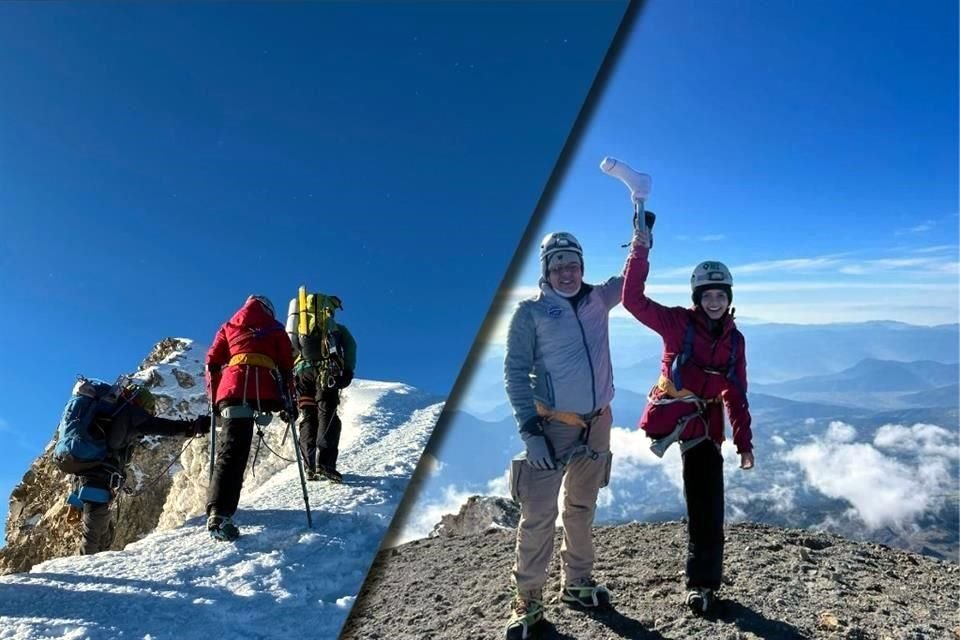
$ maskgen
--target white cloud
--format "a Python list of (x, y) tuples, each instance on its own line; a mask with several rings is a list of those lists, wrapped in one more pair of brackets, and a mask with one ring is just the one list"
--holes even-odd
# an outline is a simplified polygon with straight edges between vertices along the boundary
[(807, 426), (811, 426), (815, 424), (816, 420), (813, 418), (806, 418), (804, 421), (804, 425)]
[(935, 224), (934, 220), (926, 220), (912, 227), (896, 231), (894, 235), (918, 234), (927, 232), (934, 228)]
[[(851, 443), (856, 431), (852, 426), (841, 422), (832, 422), (825, 442), (815, 442), (797, 447), (782, 457), (796, 464), (803, 470), (807, 484), (826, 496), (847, 501), (851, 505), (850, 516), (857, 518), (872, 530), (885, 526), (900, 528), (914, 525), (917, 518), (929, 510), (940, 507), (945, 496), (956, 492), (946, 457), (940, 456), (919, 456), (909, 464), (886, 455), (871, 444)], [(922, 451), (923, 443), (936, 439), (944, 430), (934, 425), (917, 425), (909, 430), (899, 425), (888, 425), (878, 430), (874, 444), (888, 448), (903, 444), (905, 438), (914, 437), (919, 441), (918, 450)]]
[(770, 510), (779, 513), (791, 513), (795, 508), (796, 488), (790, 485), (772, 484), (766, 489), (761, 491), (743, 486), (734, 485), (727, 488), (727, 502), (731, 506), (734, 519), (744, 519), (746, 515), (746, 508), (748, 504), (760, 502), (765, 503)]
[(879, 448), (903, 452), (907, 451), (926, 456), (940, 456), (956, 459), (960, 450), (957, 443), (957, 434), (949, 431), (937, 425), (918, 423), (910, 427), (897, 424), (889, 424), (881, 426), (877, 431), (874, 438), (874, 445)]
[(486, 495), (499, 496), (497, 497), (511, 498), (511, 495), (509, 481), (509, 467), (503, 474), (487, 482), (487, 486)]
[(851, 425), (838, 421), (832, 421), (829, 425), (825, 436), (828, 441), (836, 443), (846, 443), (853, 442), (856, 437), (856, 429)]
[(780, 435), (775, 435), (770, 438), (776, 447), (781, 447), (786, 445), (786, 441)]
[(679, 489), (683, 488), (682, 473), (682, 463), (679, 453), (679, 446), (671, 446), (663, 458), (658, 458), (650, 449), (650, 440), (642, 430), (614, 427), (611, 431), (611, 450), (613, 454), (613, 461), (611, 471), (611, 486), (620, 481), (632, 481), (651, 468), (659, 467), (673, 485)]

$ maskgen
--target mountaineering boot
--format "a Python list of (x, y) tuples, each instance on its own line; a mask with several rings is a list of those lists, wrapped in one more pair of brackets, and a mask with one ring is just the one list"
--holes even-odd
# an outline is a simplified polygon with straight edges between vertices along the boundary
[(514, 597), (511, 610), (511, 619), (506, 628), (505, 635), (505, 640), (526, 640), (532, 637), (534, 628), (537, 624), (544, 620), (544, 612), (541, 592), (522, 594), (517, 593)]
[(239, 530), (229, 517), (214, 515), (208, 517), (207, 528), (211, 538), (223, 541), (232, 541), (237, 539), (240, 534)]
[(611, 601), (609, 590), (603, 585), (598, 585), (593, 578), (585, 577), (574, 580), (563, 587), (559, 599), (566, 604), (577, 605), (588, 608), (605, 607), (609, 605)]
[(306, 475), (306, 479), (309, 481), (318, 481), (320, 480), (320, 476), (318, 474), (315, 470), (308, 470)]
[(716, 596), (712, 589), (694, 589), (689, 591), (686, 597), (686, 604), (694, 615), (702, 616), (707, 614), (714, 608), (716, 601)]
[(343, 479), (342, 475), (335, 469), (319, 466), (317, 470), (319, 475), (326, 478), (332, 482), (337, 483), (342, 483)]

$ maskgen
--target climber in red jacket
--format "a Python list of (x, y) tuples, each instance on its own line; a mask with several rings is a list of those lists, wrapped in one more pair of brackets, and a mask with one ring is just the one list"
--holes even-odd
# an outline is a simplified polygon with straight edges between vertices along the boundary
[(292, 382), (293, 352), (283, 326), (276, 320), (272, 303), (265, 296), (251, 295), (238, 311), (219, 330), (206, 356), (208, 393), (214, 400), (221, 431), (215, 467), (207, 496), (208, 529), (212, 537), (222, 540), (235, 540), (240, 534), (232, 519), (237, 507), (252, 441), (255, 415), (281, 411), (288, 407), (287, 398), (293, 398)]
[(716, 260), (699, 263), (691, 278), (693, 308), (667, 307), (647, 298), (644, 288), (649, 271), (650, 229), (644, 228), (636, 231), (625, 269), (623, 305), (637, 319), (662, 337), (664, 346), (660, 377), (650, 396), (639, 426), (653, 439), (652, 449), (660, 457), (672, 442), (679, 441), (682, 454), (684, 487), (688, 518), (688, 553), (686, 562), (687, 604), (695, 614), (706, 614), (715, 603), (715, 592), (720, 588), (722, 571), (724, 502), (721, 445), (724, 439), (724, 406), (732, 426), (734, 444), (740, 457), (740, 469), (751, 469), (754, 464), (750, 413), (748, 408), (745, 348), (744, 338), (735, 325), (731, 307), (733, 279), (726, 266)]

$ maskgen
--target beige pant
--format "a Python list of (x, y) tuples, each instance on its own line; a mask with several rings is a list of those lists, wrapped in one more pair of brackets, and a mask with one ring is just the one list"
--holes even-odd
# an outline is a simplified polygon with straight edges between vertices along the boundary
[[(515, 564), (513, 574), (514, 585), (521, 595), (538, 595), (546, 581), (549, 562), (553, 552), (555, 524), (558, 514), (558, 495), (562, 485), (564, 489), (562, 520), (563, 538), (561, 549), (563, 584), (591, 574), (594, 561), (594, 551), (591, 532), (599, 489), (609, 482), (611, 456), (609, 450), (612, 415), (608, 407), (603, 414), (594, 419), (589, 438), (589, 447), (600, 454), (595, 459), (588, 455), (578, 456), (564, 468), (553, 470), (537, 470), (525, 462), (514, 464), (511, 469), (511, 487), (514, 498), (521, 504), (521, 517), (517, 532)], [(554, 449), (556, 459), (561, 459), (582, 442), (583, 429), (551, 421), (544, 426), (545, 434)]]

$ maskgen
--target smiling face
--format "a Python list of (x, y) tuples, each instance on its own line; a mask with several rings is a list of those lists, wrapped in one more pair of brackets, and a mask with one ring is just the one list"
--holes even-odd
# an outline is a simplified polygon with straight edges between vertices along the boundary
[(582, 284), (582, 272), (579, 261), (556, 264), (548, 270), (548, 279), (549, 283), (553, 289), (561, 293), (571, 295), (576, 294)]
[(726, 292), (721, 289), (710, 289), (703, 291), (700, 300), (700, 305), (709, 318), (716, 320), (720, 319), (727, 311), (730, 302)]

